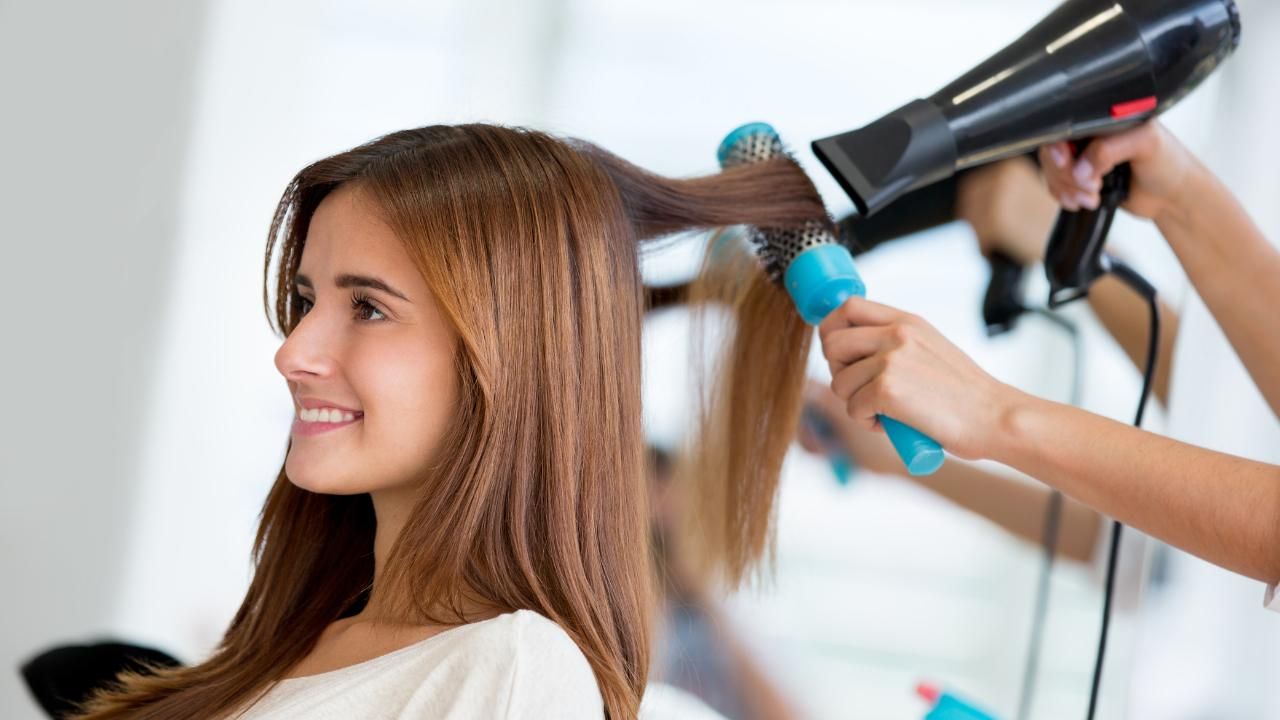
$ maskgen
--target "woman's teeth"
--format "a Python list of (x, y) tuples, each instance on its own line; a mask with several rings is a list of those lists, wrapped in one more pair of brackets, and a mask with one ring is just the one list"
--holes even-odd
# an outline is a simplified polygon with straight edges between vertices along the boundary
[(355, 413), (341, 411), (336, 409), (326, 408), (320, 409), (301, 409), (298, 414), (299, 419), (305, 422), (320, 422), (329, 423), (346, 422), (354, 420), (356, 416)]

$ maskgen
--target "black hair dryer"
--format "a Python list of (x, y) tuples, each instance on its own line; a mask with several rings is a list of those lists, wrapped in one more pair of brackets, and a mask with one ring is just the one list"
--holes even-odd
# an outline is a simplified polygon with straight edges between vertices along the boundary
[[(929, 98), (915, 100), (864, 127), (812, 142), (814, 153), (850, 196), (862, 217), (870, 216), (909, 192), (948, 178), (959, 170), (1027, 153), (1042, 145), (1063, 140), (1085, 141), (1092, 137), (1128, 129), (1168, 109), (1202, 82), (1238, 45), (1242, 28), (1234, 0), (1068, 0), (1016, 41)], [(1118, 168), (1119, 177), (1108, 176), (1099, 210), (1062, 214), (1045, 261), (1051, 284), (1051, 304), (1057, 305), (1083, 295), (1101, 270), (1103, 241), (1117, 206), (1127, 194), (1126, 168)]]

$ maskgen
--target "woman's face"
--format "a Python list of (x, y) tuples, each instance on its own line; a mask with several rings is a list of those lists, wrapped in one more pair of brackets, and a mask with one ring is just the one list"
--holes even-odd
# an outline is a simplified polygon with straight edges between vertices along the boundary
[(392, 230), (380, 219), (363, 193), (357, 187), (343, 186), (330, 193), (318, 207), (311, 220), (296, 279), (303, 317), (275, 355), (275, 363), (294, 397), (295, 417), (285, 473), (296, 486), (319, 493), (352, 494), (410, 487), (423, 477), (455, 409), (458, 381), (453, 363), (457, 336), (439, 312), (431, 292)]

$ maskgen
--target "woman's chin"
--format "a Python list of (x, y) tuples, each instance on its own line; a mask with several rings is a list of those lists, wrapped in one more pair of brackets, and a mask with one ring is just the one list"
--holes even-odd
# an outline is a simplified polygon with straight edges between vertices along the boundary
[(323, 479), (306, 478), (296, 479), (290, 474), (289, 479), (298, 488), (319, 494), (336, 495), (353, 495), (368, 492), (366, 489), (349, 484)]
[(320, 494), (343, 495), (351, 495), (369, 492), (370, 488), (340, 473), (333, 472), (331, 468), (323, 470), (306, 467), (306, 463), (298, 462), (291, 456), (286, 462), (285, 472), (290, 482), (301, 489)]

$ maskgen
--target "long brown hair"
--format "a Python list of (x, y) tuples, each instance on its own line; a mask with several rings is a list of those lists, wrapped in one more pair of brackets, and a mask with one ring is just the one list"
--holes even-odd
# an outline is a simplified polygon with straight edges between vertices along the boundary
[[(280, 201), (267, 236), (264, 295), (269, 322), (287, 337), (300, 319), (294, 281), (312, 215), (327, 194), (347, 183), (366, 191), (408, 251), (460, 339), (456, 365), (462, 393), (457, 415), (388, 560), (384, 582), (405, 616), (425, 622), (467, 622), (462, 606), (476, 600), (500, 610), (530, 609), (555, 621), (574, 639), (594, 670), (609, 718), (635, 718), (646, 681), (650, 600), (640, 385), (642, 292), (637, 257), (643, 242), (676, 232), (737, 224), (792, 225), (825, 213), (805, 173), (788, 159), (677, 181), (650, 174), (592, 145), (532, 131), (486, 124), (401, 130), (312, 164), (293, 177)], [(315, 494), (292, 485), (282, 467), (264, 505), (253, 554), (254, 575), (245, 599), (212, 657), (192, 667), (125, 674), (85, 705), (84, 719), (217, 717), (251, 701), (308, 654), (327, 625), (358, 610), (373, 580), (374, 517), (370, 497)], [(731, 402), (726, 449), (745, 455), (703, 479), (726, 504), (720, 536), (734, 567), (759, 554), (781, 457), (793, 432), (808, 333), (783, 294), (754, 267), (743, 270), (747, 290), (729, 367), (742, 395)]]

